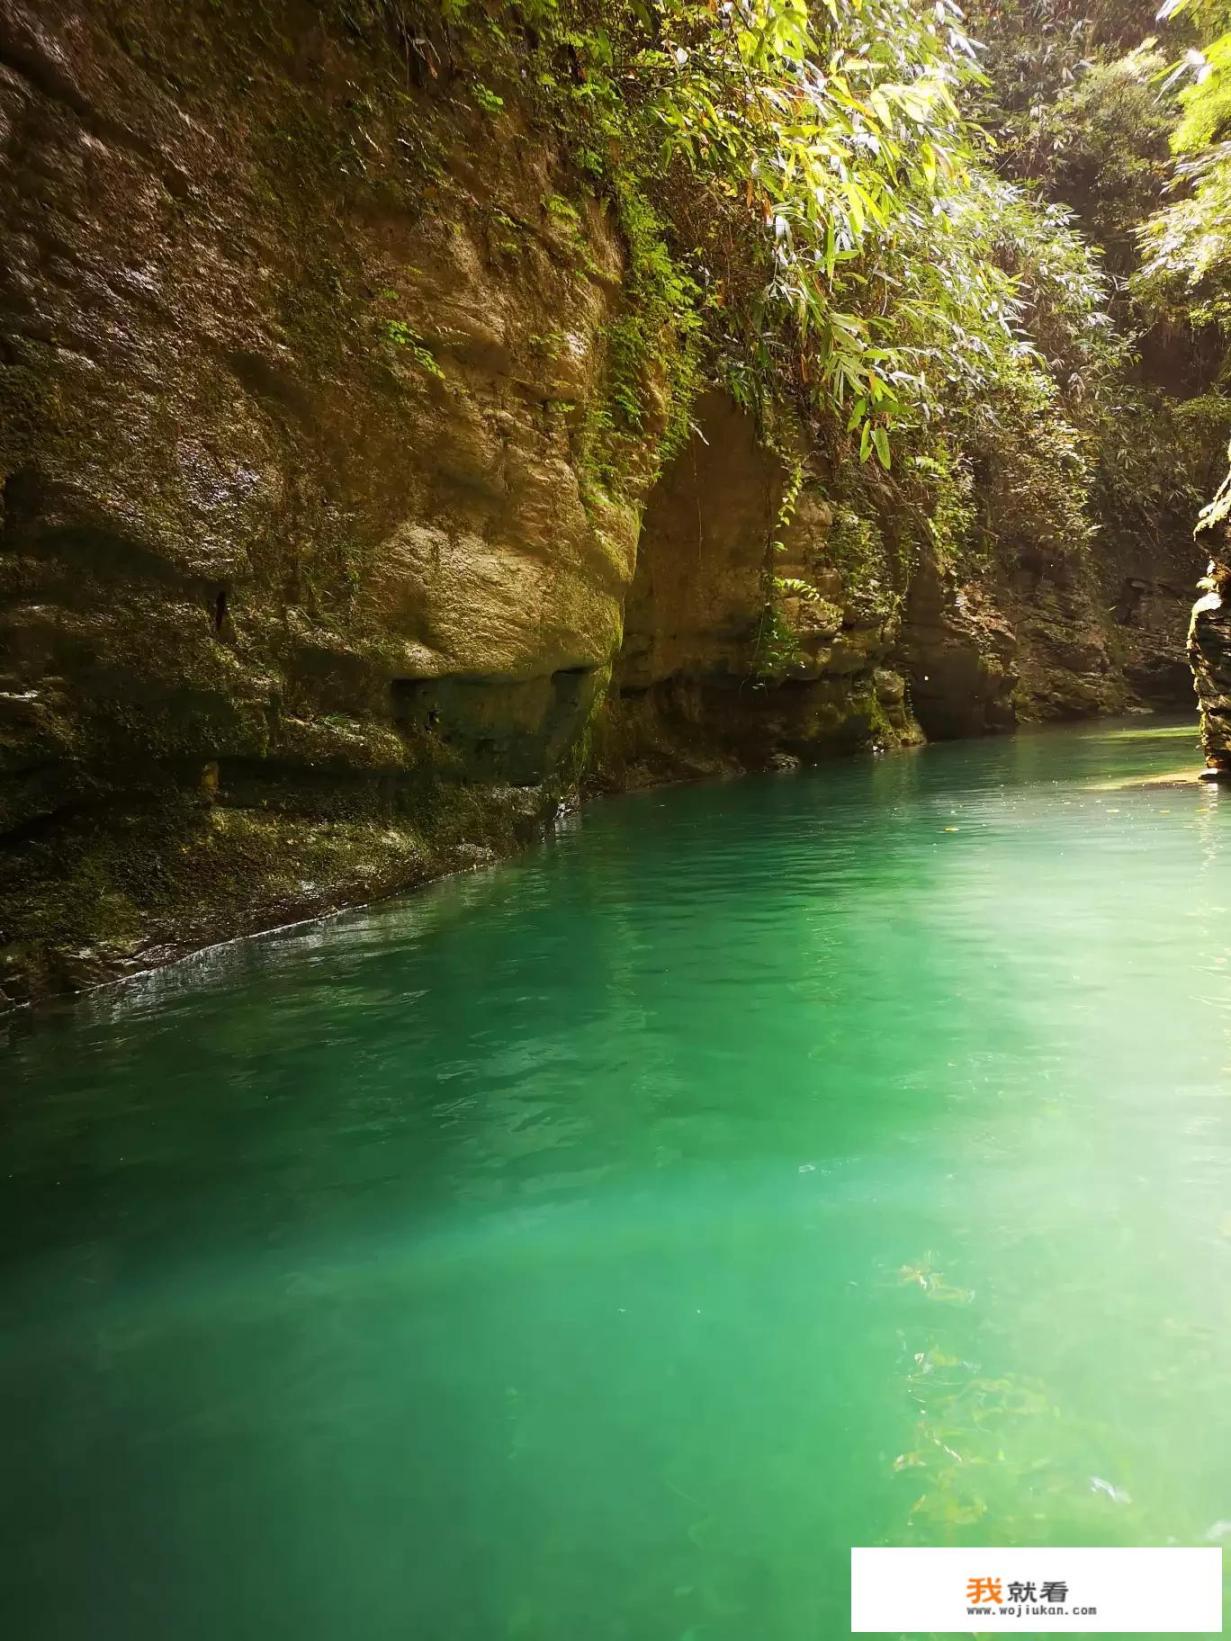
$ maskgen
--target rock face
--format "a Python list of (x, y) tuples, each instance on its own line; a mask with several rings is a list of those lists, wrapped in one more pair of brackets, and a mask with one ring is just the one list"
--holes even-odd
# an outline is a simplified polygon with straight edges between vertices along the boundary
[(513, 841), (553, 802), (542, 785), (579, 738), (617, 646), (636, 544), (636, 510), (582, 493), (572, 421), (599, 389), (604, 329), (621, 297), (622, 247), (603, 212), (561, 203), (562, 159), (510, 126), (496, 142), (481, 113), (437, 108), (303, 8), (289, 6), (284, 32), (243, 9), (6, 4), (0, 7), (0, 117), (3, 121), (3, 534), (0, 540), (0, 822), (6, 838), (2, 913), (10, 994), (97, 977), (214, 938), (380, 891)]
[(922, 738), (904, 703), (905, 685), (888, 664), (898, 631), (895, 621), (862, 607), (858, 590), (831, 563), (826, 549), (833, 511), (813, 489), (803, 490), (774, 550), (787, 473), (781, 460), (759, 442), (754, 422), (721, 392), (709, 392), (694, 407), (694, 435), (653, 487), (646, 504), (612, 691), (600, 724), (599, 775), (612, 784), (640, 783), (681, 773), (762, 767), (872, 743), (898, 745)]
[(1015, 634), (1005, 618), (977, 584), (958, 585), (930, 562), (925, 562), (913, 580), (907, 607), (903, 649), (905, 664), (912, 680), (912, 697), (921, 725), (931, 738), (944, 739), (1008, 729), (1016, 722), (1014, 693), (1017, 683)]
[(1200, 709), (1202, 746), (1209, 768), (1231, 772), (1231, 566), (1219, 561), (1213, 561), (1202, 584), (1204, 593), (1193, 608), (1188, 641), (1188, 654)]
[[(657, 476), (658, 425), (622, 439), (618, 486), (595, 454), (611, 389), (611, 328), (630, 308), (619, 227), (548, 133), (453, 86), (419, 86), (387, 39), (307, 0), (191, 0), (171, 8), (108, 0), (0, 0), (0, 406), (0, 1002), (119, 976), (206, 943), (386, 892), (506, 850), (535, 833), (580, 780), (609, 785), (816, 758), (829, 752), (1009, 727), (1020, 703), (1051, 713), (1106, 707), (1114, 692), (1062, 680), (1108, 675), (1086, 611), (1035, 622), (1039, 603), (920, 564), (905, 602), (887, 596), (815, 475), (784, 513), (788, 472), (747, 415), (716, 390), (694, 407), (695, 435)], [(1083, 630), (1076, 649), (1039, 664), (1040, 631)]]

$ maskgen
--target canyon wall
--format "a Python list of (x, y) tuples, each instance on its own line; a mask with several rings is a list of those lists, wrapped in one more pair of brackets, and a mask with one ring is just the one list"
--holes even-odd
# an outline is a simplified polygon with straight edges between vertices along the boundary
[(1009, 728), (1019, 716), (1068, 716), (1169, 697), (1170, 628), (1146, 620), (1155, 583), (1116, 596), (1064, 563), (999, 564), (972, 581), (920, 554), (897, 594), (878, 555), (893, 547), (847, 513), (816, 463), (784, 512), (787, 466), (722, 389), (706, 389), (691, 410), (692, 429), (660, 465), (666, 406), (618, 444), (618, 477), (603, 454), (619, 326), (639, 319), (616, 217), (552, 139), (511, 106), (426, 80), (370, 17), (363, 28), (327, 7), (0, 0), (0, 208), (6, 257), (0, 294), (0, 997), (11, 1003), (124, 975), (205, 944), (381, 894), (496, 856), (537, 833), (576, 792)]
[(1202, 595), (1193, 607), (1188, 637), (1188, 656), (1194, 678), (1201, 719), (1201, 742), (1207, 766), (1207, 778), (1225, 780), (1231, 777), (1231, 556), (1225, 540), (1220, 541), (1201, 584)]

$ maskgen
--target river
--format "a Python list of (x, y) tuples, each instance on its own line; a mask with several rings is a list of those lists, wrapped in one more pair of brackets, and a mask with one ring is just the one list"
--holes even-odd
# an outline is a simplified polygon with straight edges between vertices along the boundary
[(1231, 1538), (1231, 842), (1231, 793), (1117, 784), (1195, 762), (1193, 726), (1149, 719), (949, 745), (806, 772), (658, 791), (597, 803), (521, 860), (370, 909), (228, 948), (15, 1025), (3, 1059), (0, 1630), (12, 1637), (82, 1641), (336, 1641), (823, 1641), (847, 1633), (851, 1544), (1201, 1544)]

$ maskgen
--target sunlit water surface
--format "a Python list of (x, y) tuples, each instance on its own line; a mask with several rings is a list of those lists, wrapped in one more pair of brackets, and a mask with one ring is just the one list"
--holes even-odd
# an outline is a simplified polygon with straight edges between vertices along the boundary
[(1231, 1535), (1231, 989), (1231, 794), (1202, 789), (1109, 790), (1106, 784), (1193, 763), (1192, 729), (1139, 720), (607, 801), (521, 862), (311, 928), (237, 946), (20, 1028), (4, 1056), (1, 1634), (131, 1641), (295, 1637), (305, 1641), (820, 1641), (847, 1633), (851, 1543), (1205, 1543)]

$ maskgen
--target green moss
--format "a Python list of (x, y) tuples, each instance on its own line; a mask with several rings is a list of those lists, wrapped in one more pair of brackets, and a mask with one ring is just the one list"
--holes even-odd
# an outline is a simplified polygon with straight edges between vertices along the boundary
[(239, 808), (203, 800), (200, 786), (167, 784), (136, 802), (131, 794), (109, 802), (105, 828), (89, 813), (66, 816), (6, 856), (0, 875), (0, 922), (8, 936), (0, 966), (0, 1002), (98, 983), (195, 947), (396, 891), (470, 863), (485, 851), (495, 857), (524, 845), (555, 806), (552, 793), (516, 795), (415, 773), (390, 792), (386, 782), (317, 779), (318, 799), (305, 805), (303, 791), (279, 795), (279, 781), (303, 779), (274, 765), (258, 770), (250, 805)]
[(871, 613), (890, 615), (900, 607), (902, 595), (897, 585), (894, 565), (879, 521), (842, 503), (836, 509), (826, 542), (823, 562), (830, 564), (841, 572), (844, 584), (855, 601)]

